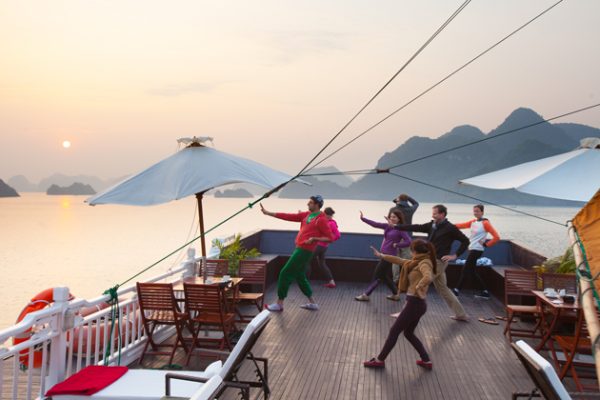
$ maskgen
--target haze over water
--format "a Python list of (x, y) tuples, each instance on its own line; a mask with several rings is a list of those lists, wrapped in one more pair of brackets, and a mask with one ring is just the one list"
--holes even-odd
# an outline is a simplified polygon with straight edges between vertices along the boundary
[[(49, 196), (39, 193), (25, 193), (19, 198), (0, 198), (0, 267), (3, 304), (0, 315), (0, 330), (12, 324), (23, 307), (36, 293), (53, 286), (68, 286), (73, 294), (79, 297), (93, 298), (101, 294), (105, 289), (121, 283), (195, 237), (198, 233), (189, 231), (198, 226), (194, 197), (160, 206), (142, 207), (107, 205), (91, 207), (83, 202), (84, 196)], [(485, 213), (504, 239), (511, 239), (546, 256), (561, 255), (568, 245), (566, 228), (495, 207), (488, 206)], [(326, 200), (326, 205), (334, 208), (341, 232), (379, 232), (359, 221), (359, 209), (370, 219), (382, 221), (392, 203), (387, 201), (343, 200)], [(299, 225), (264, 216), (256, 206), (226, 223), (207, 236), (207, 245), (214, 238), (268, 228), (297, 230)], [(205, 225), (208, 229), (248, 204), (249, 199), (231, 199), (208, 196), (204, 199)], [(574, 208), (530, 207), (520, 206), (521, 210), (560, 222), (571, 219), (578, 210)], [(306, 199), (272, 199), (263, 200), (263, 205), (270, 211), (293, 212), (306, 209)], [(448, 204), (450, 221), (461, 222), (471, 218), (472, 204)], [(184, 258), (185, 249), (145, 273), (141, 278), (158, 275)], [(429, 222), (432, 204), (423, 202), (414, 217), (414, 223)], [(199, 241), (193, 244), (199, 254)]]

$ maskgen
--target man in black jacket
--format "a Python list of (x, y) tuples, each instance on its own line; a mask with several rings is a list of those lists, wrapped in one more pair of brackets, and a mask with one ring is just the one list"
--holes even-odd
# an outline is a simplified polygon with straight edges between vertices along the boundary
[[(427, 240), (431, 242), (435, 247), (437, 259), (437, 273), (434, 278), (433, 282), (435, 287), (438, 292), (455, 314), (451, 318), (460, 321), (469, 321), (464, 309), (457, 298), (448, 287), (445, 271), (449, 261), (453, 261), (468, 248), (469, 240), (458, 228), (447, 220), (447, 208), (443, 205), (439, 204), (432, 207), (432, 221), (425, 224), (402, 224), (394, 225), (395, 229), (406, 231), (428, 233)], [(452, 244), (456, 239), (461, 244), (455, 254), (451, 254), (451, 248)]]

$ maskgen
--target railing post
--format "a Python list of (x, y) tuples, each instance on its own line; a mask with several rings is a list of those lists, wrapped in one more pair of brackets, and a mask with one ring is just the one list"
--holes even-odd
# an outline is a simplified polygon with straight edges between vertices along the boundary
[(57, 311), (53, 318), (51, 329), (59, 334), (51, 340), (49, 367), (49, 374), (46, 380), (46, 388), (50, 388), (65, 379), (66, 367), (66, 360), (67, 338), (64, 325), (64, 317), (67, 310), (70, 295), (68, 287), (57, 287), (53, 289), (53, 298), (54, 302), (52, 306)]

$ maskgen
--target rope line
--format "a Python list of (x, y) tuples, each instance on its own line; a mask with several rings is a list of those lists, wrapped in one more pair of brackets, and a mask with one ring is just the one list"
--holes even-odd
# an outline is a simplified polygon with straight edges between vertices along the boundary
[(460, 67), (456, 69), (445, 77), (425, 90), (403, 105), (373, 125), (342, 146), (335, 150), (310, 168), (313, 169), (343, 149), (393, 116), (423, 96), (450, 78), (505, 41), (554, 8), (564, 0), (560, 0), (555, 3), (531, 19), (479, 54)]
[(336, 139), (343, 133), (346, 129), (379, 95), (383, 90), (387, 88), (391, 83), (435, 38), (436, 38), (465, 7), (469, 4), (471, 0), (466, 0), (430, 37), (405, 63), (366, 103), (359, 110), (317, 153), (300, 171), (297, 176), (298, 176), (305, 172), (309, 167), (332, 143)]

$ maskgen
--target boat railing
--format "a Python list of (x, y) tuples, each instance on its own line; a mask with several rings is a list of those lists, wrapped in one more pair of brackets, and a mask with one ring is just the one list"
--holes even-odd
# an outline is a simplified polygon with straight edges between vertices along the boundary
[[(138, 359), (147, 340), (144, 333), (135, 284), (118, 290), (118, 312), (106, 304), (111, 300), (109, 295), (103, 295), (90, 300), (82, 299), (69, 300), (69, 289), (65, 287), (54, 288), (54, 302), (48, 307), (31, 313), (24, 317), (22, 321), (0, 332), (0, 399), (26, 399), (43, 398), (43, 394), (52, 386), (89, 365), (105, 364), (110, 365), (127, 365)], [(184, 277), (195, 273), (198, 259), (192, 256), (176, 267), (146, 282), (176, 282)], [(170, 328), (156, 329), (153, 337), (157, 340), (166, 340), (172, 333)], [(82, 310), (88, 310), (88, 315), (82, 315)]]

